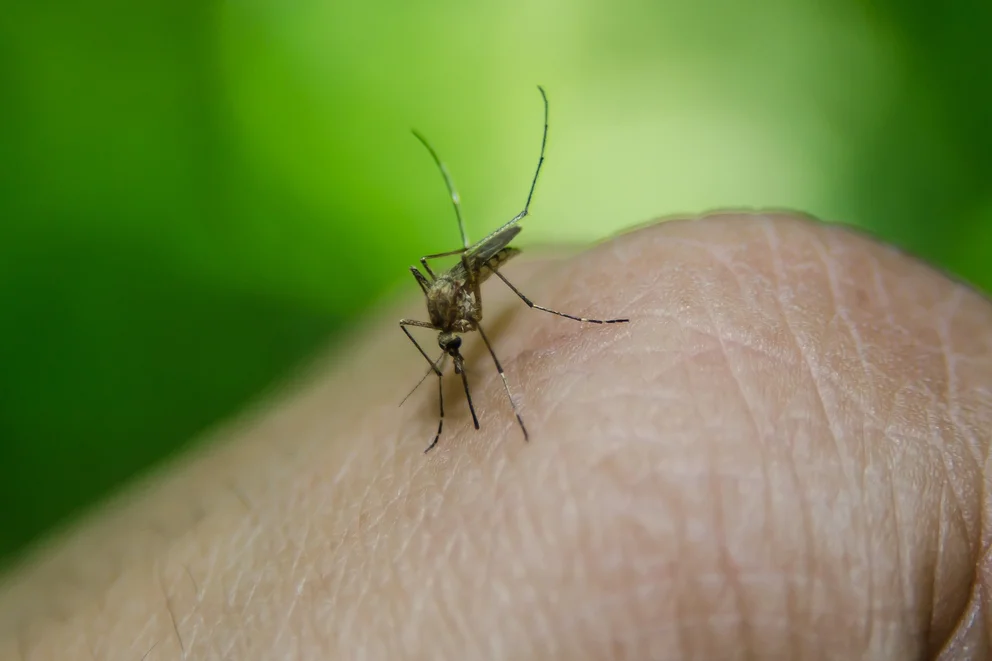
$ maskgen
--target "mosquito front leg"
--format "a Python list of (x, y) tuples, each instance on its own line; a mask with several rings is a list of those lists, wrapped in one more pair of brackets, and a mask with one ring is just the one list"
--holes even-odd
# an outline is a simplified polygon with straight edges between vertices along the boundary
[(437, 365), (426, 353), (422, 347), (416, 340), (409, 331), (407, 326), (424, 327), (434, 329), (433, 325), (428, 323), (415, 320), (404, 319), (399, 322), (403, 331), (425, 359), (430, 365), (432, 371), (436, 374), (438, 379), (439, 405), (439, 421), (436, 434), (431, 443), (425, 451), (425, 453), (435, 447), (438, 442), (443, 426), (444, 415), (443, 400), (443, 391), (442, 372)]
[(608, 323), (622, 323), (629, 322), (628, 318), (601, 320), (579, 317), (568, 314), (535, 304), (525, 295), (521, 292), (498, 271), (493, 272), (524, 302), (531, 308), (536, 309), (581, 322), (601, 324)]
[(467, 251), (464, 249), (457, 249), (459, 250), (448, 251), (424, 256), (420, 258), (420, 262), (424, 268), (430, 275), (433, 280), (437, 278), (428, 264), (428, 260), (451, 256), (454, 255), (463, 254)]
[[(417, 281), (425, 296), (427, 296), (431, 285), (431, 282), (415, 267), (411, 265), (410, 270)], [(433, 273), (431, 273), (429, 267), (427, 270), (433, 280), (434, 277)]]
[(441, 373), (434, 361), (428, 355), (422, 347), (416, 340), (409, 331), (407, 327), (411, 326), (429, 328), (433, 330), (437, 330), (432, 324), (416, 320), (402, 319), (399, 324), (406, 335), (415, 346), (431, 367), (436, 374), (440, 377)]
[(436, 434), (429, 446), (424, 451), (425, 454), (435, 447), (439, 440), (440, 435), (442, 431), (444, 417), (443, 400), (443, 386), (440, 372), (438, 372), (439, 422)]

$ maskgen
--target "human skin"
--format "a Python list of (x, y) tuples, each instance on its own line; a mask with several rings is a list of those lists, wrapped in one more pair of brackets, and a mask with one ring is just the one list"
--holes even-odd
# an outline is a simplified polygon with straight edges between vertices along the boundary
[[(525, 444), (490, 358), (478, 338), (466, 337), (469, 375), (482, 429), (474, 431), (457, 378), (447, 375), (444, 428), (437, 448), (424, 455), (437, 425), (437, 383), (430, 378), (401, 409), (396, 405), (428, 367), (395, 325), (400, 316), (424, 317), (422, 299), (375, 317), (285, 392), (226, 426), (200, 451), (174, 463), (36, 552), (0, 586), (0, 659), (38, 660), (295, 659), (990, 659), (990, 436), (992, 428), (992, 303), (918, 261), (850, 230), (783, 215), (724, 214), (652, 225), (564, 259), (510, 262), (502, 271), (537, 303), (584, 316), (631, 318), (631, 323), (597, 327), (530, 310), (494, 278), (483, 287), (487, 327), (532, 437)], [(439, 353), (432, 333), (420, 334), (430, 354)]]

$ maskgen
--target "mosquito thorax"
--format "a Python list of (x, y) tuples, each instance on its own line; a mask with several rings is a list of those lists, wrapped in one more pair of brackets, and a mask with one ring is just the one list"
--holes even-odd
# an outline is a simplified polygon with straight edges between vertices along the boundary
[(462, 281), (450, 278), (446, 274), (438, 277), (427, 294), (427, 307), (432, 324), (439, 329), (451, 332), (465, 333), (473, 331), (481, 317), (477, 312), (476, 296), (472, 290)]

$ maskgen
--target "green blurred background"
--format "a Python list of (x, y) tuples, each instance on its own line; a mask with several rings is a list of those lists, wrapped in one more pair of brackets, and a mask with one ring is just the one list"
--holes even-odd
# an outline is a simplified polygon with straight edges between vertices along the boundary
[(458, 235), (441, 179), (409, 128), (425, 132), (450, 166), (463, 197), (470, 236), (477, 237), (520, 210), (539, 146), (541, 109), (536, 83), (547, 87), (552, 109), (548, 159), (521, 244), (592, 240), (660, 215), (742, 205), (789, 207), (868, 228), (988, 290), (992, 287), (992, 3), (718, 0), (695, 1), (507, 0), (497, 3), (311, 0), (94, 0), (4, 3), (0, 38), (0, 562), (11, 560), (28, 543), (232, 413), (323, 345), (399, 282), (413, 298), (419, 291), (406, 269), (419, 255), (458, 246)]

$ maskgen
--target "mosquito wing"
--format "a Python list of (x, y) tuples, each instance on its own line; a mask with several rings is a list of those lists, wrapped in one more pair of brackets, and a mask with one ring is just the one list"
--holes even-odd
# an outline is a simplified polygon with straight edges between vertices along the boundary
[(495, 255), (480, 268), (478, 274), (477, 279), (480, 284), (484, 282), (504, 263), (521, 252), (520, 249), (513, 247), (506, 247), (500, 251)]
[(512, 225), (501, 231), (492, 234), (471, 247), (468, 252), (469, 263), (477, 268), (487, 262), (510, 243), (523, 228), (519, 225)]
[[(522, 229), (519, 225), (512, 225), (501, 231), (493, 234), (471, 247), (465, 256), (468, 263), (468, 267), (479, 274), (480, 281), (485, 280), (495, 268), (520, 252), (517, 248), (507, 247), (512, 240)], [(467, 279), (468, 275), (465, 270), (465, 262), (460, 262), (453, 266), (450, 272), (456, 279)]]

